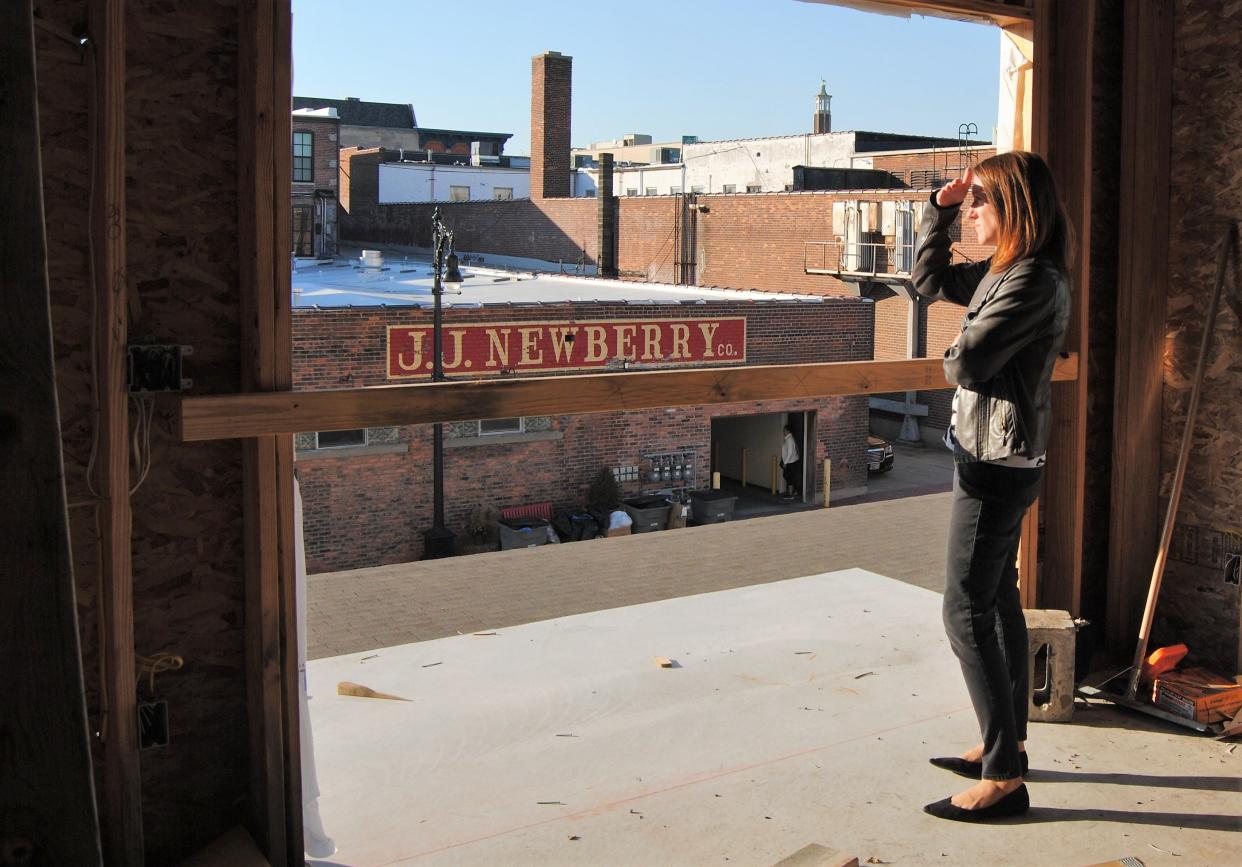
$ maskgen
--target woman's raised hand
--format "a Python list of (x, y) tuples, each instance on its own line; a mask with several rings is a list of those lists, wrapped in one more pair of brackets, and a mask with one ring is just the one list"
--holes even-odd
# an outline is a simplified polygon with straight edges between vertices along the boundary
[(948, 183), (938, 191), (936, 202), (941, 207), (949, 207), (962, 204), (973, 183), (973, 171), (968, 166), (963, 176)]

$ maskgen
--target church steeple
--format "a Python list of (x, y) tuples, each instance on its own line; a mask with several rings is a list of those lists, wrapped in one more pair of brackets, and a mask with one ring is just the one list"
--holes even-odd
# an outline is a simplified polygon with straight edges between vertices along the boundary
[(818, 134), (831, 132), (831, 98), (826, 89), (826, 82), (821, 79), (821, 88), (815, 99), (816, 110), (814, 116), (814, 133)]

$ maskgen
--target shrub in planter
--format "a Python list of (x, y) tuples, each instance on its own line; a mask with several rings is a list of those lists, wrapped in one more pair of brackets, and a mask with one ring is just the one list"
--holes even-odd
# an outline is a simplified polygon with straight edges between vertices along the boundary
[(621, 508), (621, 489), (611, 471), (608, 467), (602, 467), (589, 484), (586, 499), (587, 510), (601, 523), (602, 528), (608, 528), (608, 517), (612, 511)]

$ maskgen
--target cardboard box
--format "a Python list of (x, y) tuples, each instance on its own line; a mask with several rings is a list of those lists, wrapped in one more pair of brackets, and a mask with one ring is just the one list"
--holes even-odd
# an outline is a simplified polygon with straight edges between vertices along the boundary
[(1229, 678), (1201, 668), (1189, 668), (1184, 670), (1177, 670), (1156, 679), (1153, 686), (1153, 703), (1177, 715), (1204, 723), (1220, 722), (1232, 718), (1242, 706), (1242, 677)]
[(606, 530), (604, 535), (607, 537), (612, 537), (630, 535), (632, 531), (631, 525), (627, 525), (622, 527), (612, 528)]

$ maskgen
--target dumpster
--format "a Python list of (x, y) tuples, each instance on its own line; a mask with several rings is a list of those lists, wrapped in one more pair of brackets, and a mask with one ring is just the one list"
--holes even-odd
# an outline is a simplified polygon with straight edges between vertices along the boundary
[(737, 496), (718, 490), (707, 489), (690, 492), (691, 510), (691, 519), (693, 523), (700, 525), (724, 522), (732, 519)]
[(650, 532), (664, 529), (667, 523), (670, 506), (669, 501), (661, 496), (645, 496), (627, 499), (623, 501), (623, 507), (633, 522), (632, 533)]
[(539, 518), (512, 518), (499, 520), (497, 524), (499, 534), (501, 550), (508, 550), (518, 548), (529, 548), (547, 544), (549, 521)]

